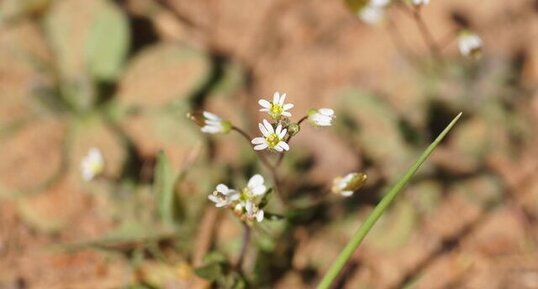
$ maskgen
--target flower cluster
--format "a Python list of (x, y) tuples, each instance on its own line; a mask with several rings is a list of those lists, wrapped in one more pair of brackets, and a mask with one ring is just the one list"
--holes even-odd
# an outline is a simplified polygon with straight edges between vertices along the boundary
[(267, 188), (264, 184), (264, 179), (261, 175), (257, 174), (249, 179), (247, 186), (240, 191), (228, 188), (228, 186), (221, 184), (217, 185), (216, 190), (208, 196), (208, 199), (214, 203), (217, 208), (229, 208), (242, 220), (249, 223), (255, 220), (258, 222), (262, 222), (264, 218), (264, 212), (260, 205), (267, 192)]
[[(200, 126), (202, 132), (212, 134), (229, 132), (235, 130), (249, 140), (255, 151), (268, 150), (280, 153), (290, 150), (289, 142), (292, 137), (299, 133), (302, 122), (306, 120), (314, 126), (323, 127), (331, 126), (335, 116), (334, 110), (327, 108), (312, 109), (296, 123), (291, 121), (292, 114), (290, 110), (295, 106), (290, 103), (286, 103), (286, 93), (275, 92), (271, 100), (261, 99), (257, 102), (261, 106), (259, 110), (268, 114), (268, 118), (257, 125), (262, 136), (252, 138), (248, 134), (237, 127), (232, 125), (230, 121), (225, 120), (214, 114), (206, 111), (199, 113), (188, 113), (188, 117)], [(267, 203), (267, 190), (262, 175), (255, 175), (249, 181), (245, 188), (239, 191), (222, 184), (218, 185), (208, 198), (217, 207), (230, 209), (243, 221), (249, 223), (256, 221), (261, 222), (264, 218), (263, 206)], [(263, 162), (274, 170), (278, 164), (273, 166), (267, 162)], [(281, 160), (283, 155), (279, 155)]]
[(100, 150), (94, 147), (89, 150), (87, 154), (82, 160), (80, 164), (80, 168), (82, 177), (85, 181), (90, 181), (94, 179), (100, 175), (104, 172), (105, 164), (103, 156)]

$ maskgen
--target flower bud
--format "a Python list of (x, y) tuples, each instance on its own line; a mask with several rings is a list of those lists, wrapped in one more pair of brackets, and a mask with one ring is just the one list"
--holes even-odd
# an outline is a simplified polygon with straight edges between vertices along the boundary
[(365, 184), (367, 179), (367, 175), (363, 173), (359, 173), (353, 172), (355, 173), (350, 173), (343, 177), (338, 177), (334, 179), (333, 183), (332, 192), (339, 194), (345, 197), (351, 196), (355, 191), (359, 189)]
[(300, 132), (300, 125), (299, 125), (296, 123), (292, 123), (287, 127), (289, 136), (294, 136)]

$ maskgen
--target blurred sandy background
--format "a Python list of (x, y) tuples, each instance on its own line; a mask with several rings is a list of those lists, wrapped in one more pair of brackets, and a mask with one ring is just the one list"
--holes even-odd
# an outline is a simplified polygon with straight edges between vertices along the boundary
[[(446, 42), (442, 61), (434, 62), (412, 19), (395, 6), (387, 12), (391, 22), (373, 26), (362, 23), (343, 1), (311, 0), (117, 0), (0, 0), (0, 288), (211, 288), (209, 284), (194, 276), (193, 268), (201, 265), (203, 255), (214, 248), (235, 259), (241, 228), (231, 214), (215, 211), (205, 199), (219, 181), (235, 181), (242, 173), (255, 169), (255, 156), (238, 135), (206, 137), (185, 116), (186, 112), (203, 108), (215, 112), (255, 134), (259, 119), (257, 99), (270, 97), (274, 91), (286, 92), (296, 118), (311, 107), (334, 107), (337, 117), (335, 127), (323, 130), (306, 127), (294, 141), (284, 167), (289, 198), (302, 205), (339, 175), (355, 170), (369, 173), (369, 184), (351, 198), (307, 208), (289, 223), (272, 225), (273, 236), (258, 235), (246, 262), (256, 276), (253, 288), (312, 288), (384, 191), (460, 110), (465, 116), (357, 252), (335, 288), (538, 288), (538, 51), (538, 0), (433, 0), (421, 12), (436, 40), (447, 40), (464, 22), (484, 40), (483, 58), (469, 61), (458, 54), (456, 40)], [(184, 212), (178, 233), (157, 226), (153, 211), (152, 183), (156, 154), (164, 149), (175, 169), (186, 174), (176, 189)], [(106, 178), (90, 183), (81, 181), (79, 163), (91, 146), (101, 148), (106, 160)], [(109, 235), (121, 236), (113, 242), (102, 237)]]

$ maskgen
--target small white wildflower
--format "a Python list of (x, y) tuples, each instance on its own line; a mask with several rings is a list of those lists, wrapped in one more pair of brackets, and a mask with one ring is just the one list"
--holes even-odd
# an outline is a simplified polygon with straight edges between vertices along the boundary
[(203, 113), (204, 121), (204, 125), (201, 129), (202, 132), (207, 133), (213, 134), (222, 133), (228, 133), (231, 129), (232, 127), (229, 121), (223, 120), (218, 116), (212, 113), (205, 111)]
[(482, 49), (482, 41), (480, 37), (474, 33), (467, 31), (460, 32), (458, 46), (461, 54), (466, 57), (473, 57), (475, 58), (480, 56)]
[(85, 181), (90, 181), (99, 175), (103, 173), (105, 165), (103, 155), (102, 157), (101, 151), (97, 148), (91, 148), (88, 152), (86, 156), (82, 160), (80, 166), (82, 176)]
[(334, 179), (333, 184), (332, 191), (345, 197), (353, 196), (354, 191), (358, 190), (366, 181), (368, 175), (361, 173), (350, 173), (343, 177), (338, 177)]
[(214, 203), (216, 207), (221, 207), (230, 208), (238, 218), (245, 222), (249, 223), (255, 220), (259, 222), (263, 221), (264, 217), (264, 212), (260, 206), (264, 196), (267, 192), (267, 188), (264, 183), (264, 179), (261, 175), (257, 174), (249, 179), (247, 186), (240, 191), (237, 191), (229, 188), (223, 184), (219, 184), (214, 192), (207, 197)]
[(202, 132), (207, 133), (213, 134), (222, 133), (228, 133), (232, 128), (232, 124), (227, 120), (222, 119), (218, 116), (212, 113), (205, 111), (202, 112), (188, 113), (187, 116), (189, 118), (194, 122), (200, 127)]
[(273, 97), (273, 101), (271, 102), (261, 98), (258, 102), (263, 108), (259, 111), (267, 112), (273, 119), (278, 120), (282, 116), (291, 117), (291, 113), (287, 111), (294, 107), (294, 105), (290, 103), (285, 104), (284, 102), (286, 97), (285, 93), (281, 95), (279, 92), (275, 92)]
[(309, 111), (308, 116), (308, 120), (313, 124), (317, 126), (330, 126), (332, 125), (332, 121), (335, 117), (334, 112), (335, 111), (329, 108), (321, 108), (319, 109), (313, 109)]
[(227, 187), (227, 186), (223, 184), (219, 184), (214, 192), (208, 196), (208, 199), (214, 203), (215, 203), (215, 207), (219, 208), (222, 207), (226, 207), (232, 204), (233, 202), (238, 200), (240, 196), (239, 192), (236, 191)]
[(415, 6), (420, 6), (428, 4), (431, 1), (429, 0), (412, 0), (412, 4)]
[(287, 129), (283, 129), (281, 124), (278, 124), (276, 131), (273, 127), (268, 121), (264, 119), (262, 123), (259, 123), (259, 128), (262, 133), (263, 137), (257, 137), (252, 139), (251, 143), (255, 145), (254, 148), (256, 150), (271, 149), (280, 152), (289, 150), (289, 145), (283, 140), (287, 132)]

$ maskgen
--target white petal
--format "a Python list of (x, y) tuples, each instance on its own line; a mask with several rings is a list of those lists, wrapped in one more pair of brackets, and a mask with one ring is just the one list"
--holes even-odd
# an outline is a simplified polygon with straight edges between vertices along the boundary
[(204, 133), (214, 134), (222, 132), (221, 127), (220, 127), (209, 125), (207, 125), (203, 127), (202, 126), (201, 131)]
[(277, 135), (281, 135), (280, 134), (282, 130), (282, 125), (280, 124), (279, 123), (275, 131), (275, 132)]
[(278, 104), (279, 102), (280, 96), (279, 92), (275, 92), (273, 96), (273, 104)]
[(273, 127), (268, 121), (264, 119), (263, 122), (263, 124), (269, 133), (273, 133), (274, 132), (274, 128)]
[(263, 108), (258, 111), (265, 112), (269, 112), (269, 109), (267, 108)]
[(257, 137), (253, 139), (252, 138), (251, 143), (257, 145), (255, 144), (260, 144), (265, 143), (265, 139), (261, 137)]
[(288, 110), (294, 107), (294, 105), (290, 103), (283, 105), (283, 110)]
[(346, 190), (348, 191), (343, 191), (342, 190), (341, 195), (345, 197), (349, 197), (353, 195), (353, 191)]
[(282, 141), (280, 141), (277, 145), (277, 147), (279, 147), (287, 151), (289, 150), (289, 146), (286, 142)]
[(240, 197), (240, 196), (239, 192), (235, 191), (231, 191), (231, 193), (226, 197), (228, 197), (230, 202), (238, 200)]
[(265, 136), (269, 135), (269, 132), (264, 125), (265, 124), (259, 123), (258, 125), (261, 132), (263, 136)]
[(279, 104), (282, 106), (284, 103), (286, 97), (286, 93), (282, 94), (280, 97)]
[(287, 132), (287, 129), (283, 129), (280, 133), (279, 135), (277, 132), (278, 137), (281, 139), (283, 139), (285, 136)]
[(210, 194), (209, 196), (208, 194), (208, 199), (214, 203), (219, 203), (221, 201), (220, 198), (217, 197), (212, 194)]
[(221, 118), (214, 114), (206, 111), (204, 111), (203, 114), (204, 117), (211, 120), (220, 121), (221, 119)]
[(265, 108), (269, 109), (271, 107), (271, 103), (264, 99), (261, 99), (258, 101), (259, 105), (260, 105)]
[(229, 189), (226, 185), (222, 184), (218, 184), (216, 188), (216, 191), (221, 193), (225, 195), (226, 195), (229, 190)]
[(245, 208), (248, 214), (252, 214), (252, 213), (254, 209), (254, 205), (252, 201), (247, 201), (246, 204)]
[(273, 148), (273, 149), (279, 152), (282, 152), (283, 150), (283, 148), (278, 145)]
[(258, 185), (254, 187), (251, 188), (251, 191), (254, 196), (260, 196), (264, 195), (267, 190), (266, 186), (262, 184), (263, 185)]
[(265, 141), (264, 143), (256, 145), (254, 148), (254, 150), (262, 150), (268, 148), (268, 145)]
[(263, 185), (264, 181), (264, 178), (259, 174), (257, 174), (253, 176), (249, 179), (247, 186), (250, 188), (253, 188), (260, 185)]
[(291, 117), (291, 113), (286, 111), (285, 111), (280, 114), (287, 117)]
[(320, 108), (318, 111), (322, 114), (327, 116), (331, 116), (334, 115), (334, 110), (329, 108)]
[(258, 222), (262, 222), (264, 218), (264, 212), (263, 210), (259, 210), (256, 215), (256, 219)]

